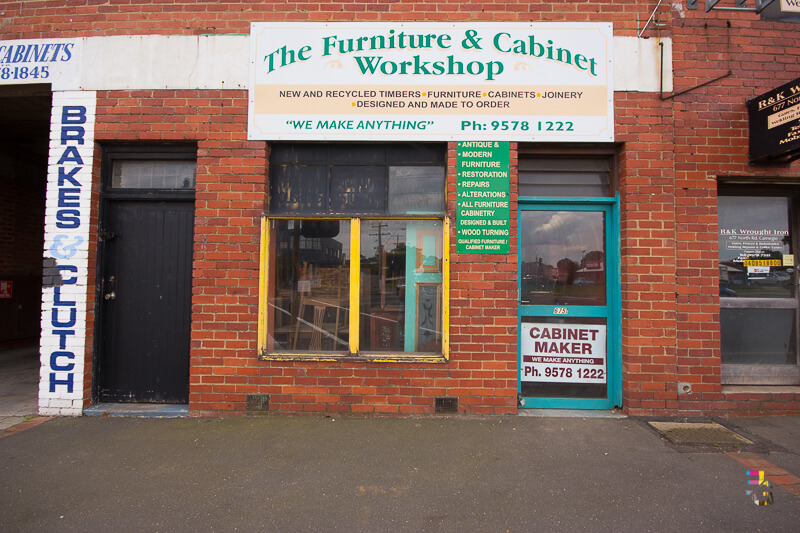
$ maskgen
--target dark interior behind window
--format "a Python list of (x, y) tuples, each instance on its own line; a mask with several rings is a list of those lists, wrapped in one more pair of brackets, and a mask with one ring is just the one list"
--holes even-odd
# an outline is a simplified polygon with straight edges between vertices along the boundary
[[(445, 184), (445, 144), (382, 144), (338, 143), (333, 145), (309, 143), (273, 144), (270, 162), (270, 214), (337, 215), (355, 215), (412, 214), (443, 215), (445, 206), (444, 198)], [(390, 203), (390, 190), (398, 192), (398, 187), (408, 191), (424, 191), (425, 202), (401, 201), (396, 196)]]

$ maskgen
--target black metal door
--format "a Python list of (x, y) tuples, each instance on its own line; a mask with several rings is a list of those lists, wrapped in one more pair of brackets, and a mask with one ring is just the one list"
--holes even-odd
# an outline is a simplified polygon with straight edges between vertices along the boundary
[(107, 200), (101, 234), (103, 246), (103, 269), (101, 281), (101, 334), (99, 339), (98, 380), (100, 401), (123, 402), (188, 403), (192, 260), (194, 201)]

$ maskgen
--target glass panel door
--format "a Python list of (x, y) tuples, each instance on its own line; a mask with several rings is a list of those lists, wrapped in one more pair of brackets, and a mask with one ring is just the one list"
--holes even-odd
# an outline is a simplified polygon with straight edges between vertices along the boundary
[(612, 304), (619, 295), (618, 275), (610, 276), (609, 272), (617, 272), (618, 264), (615, 224), (610, 205), (546, 205), (521, 206), (519, 221), (519, 267), (520, 291), (519, 314), (520, 328), (519, 392), (521, 407), (610, 408), (619, 402), (620, 390), (617, 324)]

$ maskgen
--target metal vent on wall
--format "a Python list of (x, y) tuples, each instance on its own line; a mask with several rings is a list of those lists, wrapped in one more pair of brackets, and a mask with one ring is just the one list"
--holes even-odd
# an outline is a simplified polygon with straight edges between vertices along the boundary
[(603, 197), (612, 196), (610, 184), (611, 176), (610, 159), (606, 157), (579, 157), (570, 156), (532, 157), (523, 156), (519, 157), (519, 195), (531, 197)]
[(435, 400), (435, 414), (447, 414), (458, 413), (458, 399), (453, 397), (436, 397)]
[(246, 398), (246, 411), (251, 412), (265, 412), (269, 410), (269, 404), (270, 396), (267, 394), (248, 394)]

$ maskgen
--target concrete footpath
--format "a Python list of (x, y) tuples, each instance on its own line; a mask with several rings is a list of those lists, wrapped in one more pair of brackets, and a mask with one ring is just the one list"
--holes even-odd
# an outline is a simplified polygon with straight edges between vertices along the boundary
[[(0, 531), (160, 531), (381, 532), (385, 531), (502, 532), (563, 531), (797, 531), (800, 523), (800, 497), (789, 492), (800, 474), (800, 417), (785, 417), (717, 420), (754, 442), (751, 446), (725, 447), (673, 445), (641, 419), (499, 417), (372, 419), (280, 417), (215, 419), (79, 418), (28, 422), (28, 428), (13, 427), (0, 433)], [(740, 460), (761, 461), (786, 489), (772, 483), (773, 504), (758, 506), (748, 494), (748, 467)]]

